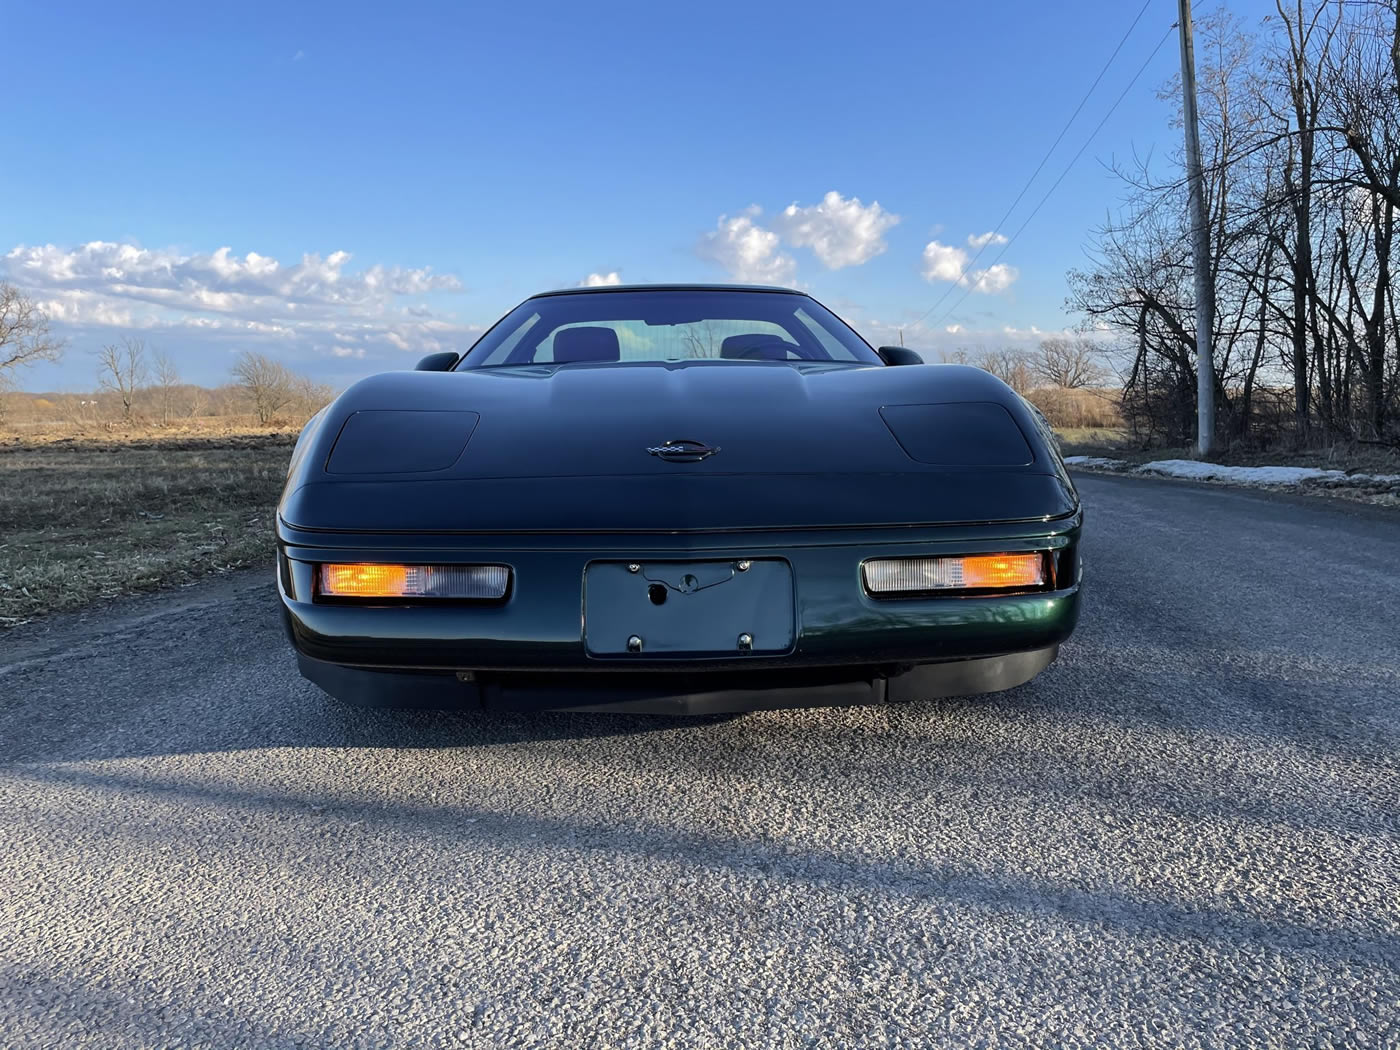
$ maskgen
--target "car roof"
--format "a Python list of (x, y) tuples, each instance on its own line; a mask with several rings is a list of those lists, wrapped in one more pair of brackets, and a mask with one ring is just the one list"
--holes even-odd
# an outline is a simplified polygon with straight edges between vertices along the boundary
[(638, 284), (564, 288), (537, 293), (529, 297), (531, 299), (552, 296), (626, 292), (756, 292), (806, 295), (807, 293), (786, 287), (744, 284), (712, 284), (687, 283), (683, 284)]

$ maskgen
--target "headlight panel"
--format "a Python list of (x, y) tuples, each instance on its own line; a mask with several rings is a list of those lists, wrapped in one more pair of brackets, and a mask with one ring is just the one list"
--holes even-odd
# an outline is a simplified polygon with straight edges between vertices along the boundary
[(460, 459), (479, 421), (479, 414), (470, 411), (363, 410), (352, 413), (345, 421), (328, 458), (326, 469), (329, 474), (352, 475), (429, 473), (449, 469)]
[(1015, 420), (1003, 405), (991, 402), (960, 402), (882, 406), (879, 411), (886, 426), (906, 454), (918, 462), (943, 466), (1025, 466), (1035, 461), (1035, 455)]

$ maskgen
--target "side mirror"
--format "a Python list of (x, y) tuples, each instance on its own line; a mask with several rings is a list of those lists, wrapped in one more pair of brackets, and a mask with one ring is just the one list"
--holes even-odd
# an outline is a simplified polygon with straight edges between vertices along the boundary
[(897, 346), (878, 347), (877, 353), (886, 365), (892, 366), (905, 365), (916, 365), (926, 363), (920, 354), (911, 349)]
[(414, 370), (427, 371), (450, 371), (459, 359), (459, 355), (454, 352), (438, 352), (426, 356), (419, 360)]

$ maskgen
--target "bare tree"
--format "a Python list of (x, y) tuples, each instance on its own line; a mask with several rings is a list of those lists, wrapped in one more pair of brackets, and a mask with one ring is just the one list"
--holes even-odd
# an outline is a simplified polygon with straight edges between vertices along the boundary
[(996, 376), (1018, 393), (1027, 393), (1033, 386), (1033, 375), (1027, 358), (1024, 353), (1008, 349), (985, 350), (978, 354), (972, 363)]
[(12, 284), (0, 282), (0, 391), (11, 384), (14, 371), (23, 366), (45, 360), (57, 360), (65, 344), (50, 333), (47, 316), (33, 301)]
[(162, 425), (169, 425), (175, 390), (181, 382), (176, 364), (164, 353), (158, 351), (153, 354), (154, 366), (154, 386), (158, 399)]
[(1108, 373), (1101, 363), (1101, 353), (1097, 344), (1090, 338), (1080, 337), (1053, 337), (1042, 340), (1036, 354), (1032, 356), (1029, 366), (1035, 376), (1049, 385), (1065, 389), (1076, 389), (1099, 385), (1105, 381)]
[(691, 356), (697, 358), (717, 358), (720, 354), (720, 341), (716, 336), (711, 322), (707, 320), (698, 325), (689, 325), (685, 327), (682, 337), (683, 344)]
[(297, 401), (307, 415), (313, 414), (334, 399), (337, 393), (336, 389), (332, 386), (302, 375), (295, 375), (293, 384)]
[(1315, 280), (1312, 225), (1316, 172), (1319, 114), (1325, 70), (1324, 64), (1342, 15), (1340, 4), (1329, 20), (1327, 0), (1276, 0), (1277, 17), (1285, 38), (1277, 48), (1273, 65), (1279, 71), (1285, 105), (1276, 105), (1266, 93), (1263, 101), (1285, 132), (1283, 171), (1284, 206), (1292, 229), (1292, 244), (1284, 244), (1291, 284), (1291, 313), (1284, 319), (1287, 326), (1294, 387), (1295, 441), (1302, 443), (1309, 427), (1309, 365), (1310, 333), (1316, 333)]
[(145, 349), (143, 340), (125, 337), (121, 345), (113, 344), (106, 345), (98, 352), (99, 368), (99, 384), (101, 389), (116, 394), (122, 404), (123, 420), (130, 421), (136, 391), (146, 383), (147, 373), (144, 359)]
[[(1400, 209), (1400, 186), (1392, 159), (1396, 148), (1393, 111), (1400, 98), (1400, 5), (1394, 0), (1374, 0), (1362, 8), (1364, 16), (1349, 25), (1350, 35), (1338, 49), (1338, 67), (1334, 72), (1341, 73), (1341, 108), (1338, 120), (1347, 148), (1353, 153), (1358, 167), (1349, 172), (1346, 181), (1387, 202), (1391, 209)], [(1348, 74), (1359, 74), (1359, 81)]]
[(277, 413), (297, 397), (298, 378), (282, 364), (262, 354), (245, 351), (240, 354), (232, 370), (233, 377), (253, 406), (254, 412), (260, 424), (267, 425), (273, 421)]
[(1400, 8), (1391, 24), (1374, 8), (1366, 17), (1346, 26), (1330, 71), (1332, 88), (1324, 107), (1334, 112), (1333, 121), (1346, 129), (1344, 139), (1349, 152), (1355, 188), (1348, 198), (1353, 228), (1336, 231), (1347, 289), (1348, 315), (1357, 331), (1357, 362), (1364, 405), (1361, 429), (1370, 440), (1385, 440), (1400, 379), (1391, 352), (1396, 340), (1394, 305), (1389, 299), (1397, 244), (1397, 209), (1400, 205)]

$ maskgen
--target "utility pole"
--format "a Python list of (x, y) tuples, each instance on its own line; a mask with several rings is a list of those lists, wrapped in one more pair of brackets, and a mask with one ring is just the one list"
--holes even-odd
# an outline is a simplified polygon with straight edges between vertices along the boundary
[(1197, 415), (1198, 419), (1197, 454), (1203, 457), (1213, 452), (1215, 432), (1215, 382), (1211, 341), (1214, 311), (1214, 292), (1199, 137), (1191, 5), (1190, 0), (1178, 0), (1183, 90), (1183, 107), (1196, 306)]

